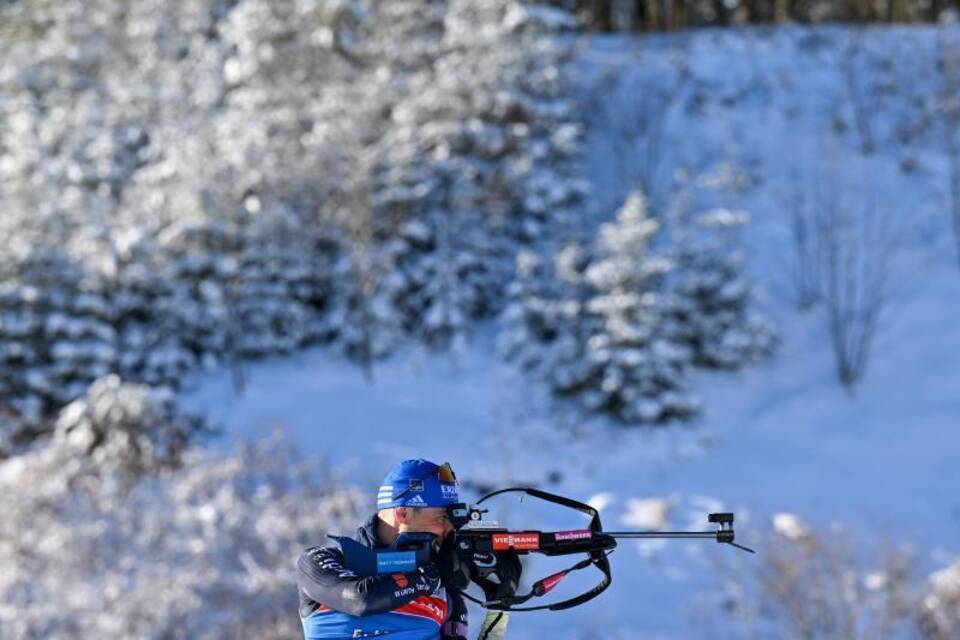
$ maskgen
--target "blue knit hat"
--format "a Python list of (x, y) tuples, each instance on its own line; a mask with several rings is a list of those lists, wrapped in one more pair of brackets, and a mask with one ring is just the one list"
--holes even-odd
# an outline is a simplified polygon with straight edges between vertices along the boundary
[(439, 465), (423, 459), (404, 460), (387, 475), (379, 489), (377, 503), (378, 510), (401, 506), (418, 508), (431, 507), (444, 507), (459, 502), (455, 476), (449, 464)]

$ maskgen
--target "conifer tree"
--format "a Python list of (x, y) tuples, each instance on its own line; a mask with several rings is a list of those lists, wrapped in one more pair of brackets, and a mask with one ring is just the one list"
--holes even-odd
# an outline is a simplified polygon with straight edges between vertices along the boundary
[(681, 234), (672, 252), (677, 267), (671, 277), (668, 317), (671, 326), (669, 330), (674, 339), (692, 351), (694, 364), (706, 368), (737, 369), (759, 361), (770, 355), (775, 348), (776, 338), (772, 327), (752, 309), (754, 293), (743, 272), (743, 258), (735, 244), (735, 231), (749, 220), (745, 213), (716, 210), (698, 216), (695, 227)]

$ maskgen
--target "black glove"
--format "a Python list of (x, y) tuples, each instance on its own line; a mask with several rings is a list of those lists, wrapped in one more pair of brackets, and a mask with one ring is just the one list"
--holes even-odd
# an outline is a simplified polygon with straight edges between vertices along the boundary
[(450, 533), (444, 538), (439, 550), (435, 554), (434, 561), (439, 569), (442, 582), (446, 588), (457, 591), (464, 591), (469, 585), (471, 580), (469, 566), (463, 562), (457, 552), (455, 545), (455, 533)]
[(514, 594), (519, 586), (522, 570), (522, 564), (518, 553), (513, 548), (499, 554), (499, 565), (498, 572), (501, 578), (501, 583), (510, 589)]
[(441, 577), (439, 569), (434, 561), (418, 567), (417, 571), (421, 576), (414, 586), (418, 593), (433, 594), (441, 585)]
[(484, 592), (487, 601), (498, 600), (503, 597), (513, 596), (518, 589), (522, 570), (522, 565), (518, 553), (513, 549), (494, 553), (496, 560), (496, 567), (493, 572), (499, 579), (499, 584), (487, 579), (478, 581)]

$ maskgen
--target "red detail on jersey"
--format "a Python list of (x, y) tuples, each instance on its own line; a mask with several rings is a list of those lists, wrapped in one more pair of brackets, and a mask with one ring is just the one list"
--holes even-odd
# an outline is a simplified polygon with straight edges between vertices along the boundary
[(448, 609), (448, 605), (445, 599), (437, 598), (429, 596), (418, 596), (417, 598), (402, 607), (392, 610), (391, 613), (405, 614), (433, 620), (440, 627), (447, 617)]
[(405, 588), (408, 586), (409, 582), (407, 578), (404, 574), (400, 573), (392, 574), (393, 579), (399, 588)]
[(512, 548), (519, 550), (536, 550), (540, 548), (540, 534), (537, 532), (521, 533), (513, 533), (493, 534), (492, 539), (494, 550), (506, 550)]

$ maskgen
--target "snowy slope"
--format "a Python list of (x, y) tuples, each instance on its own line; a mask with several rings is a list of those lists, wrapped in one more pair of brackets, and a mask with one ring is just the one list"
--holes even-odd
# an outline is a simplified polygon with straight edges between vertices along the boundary
[[(182, 396), (185, 406), (207, 412), (226, 429), (226, 438), (255, 435), (273, 423), (285, 423), (296, 446), (356, 485), (373, 491), (386, 469), (403, 457), (420, 456), (452, 462), (463, 480), (494, 486), (531, 483), (600, 505), (608, 529), (644, 527), (657, 520), (656, 506), (642, 500), (665, 498), (673, 505), (663, 525), (699, 529), (707, 512), (724, 508), (736, 510), (740, 535), (767, 528), (774, 513), (795, 512), (814, 525), (840, 521), (866, 540), (882, 536), (917, 545), (925, 569), (937, 568), (960, 553), (960, 431), (956, 428), (960, 407), (960, 304), (960, 280), (945, 214), (945, 162), (932, 143), (910, 149), (920, 168), (905, 175), (898, 167), (907, 150), (890, 145), (863, 161), (852, 139), (830, 133), (834, 96), (844, 90), (837, 64), (844, 52), (845, 32), (833, 28), (817, 32), (825, 43), (796, 62), (811, 32), (791, 28), (780, 31), (704, 32), (665, 39), (596, 38), (583, 50), (579, 63), (586, 97), (623, 100), (658, 79), (649, 70), (661, 68), (668, 83), (672, 62), (682, 57), (692, 77), (709, 80), (709, 95), (722, 97), (698, 114), (675, 108), (665, 120), (662, 176), (678, 167), (697, 166), (722, 182), (725, 165), (763, 176), (742, 189), (692, 189), (693, 205), (747, 209), (754, 220), (742, 237), (750, 272), (765, 291), (760, 303), (781, 332), (782, 346), (774, 361), (738, 374), (701, 374), (696, 380), (706, 411), (696, 424), (662, 430), (620, 431), (596, 424), (560, 430), (545, 410), (539, 392), (499, 364), (495, 354), (496, 326), (486, 326), (463, 353), (440, 356), (410, 350), (378, 366), (370, 383), (356, 367), (320, 350), (248, 366), (246, 392), (238, 397), (227, 372), (196, 378)], [(862, 386), (850, 395), (836, 383), (825, 326), (817, 310), (801, 314), (792, 307), (785, 271), (790, 249), (785, 198), (791, 197), (791, 171), (800, 166), (838, 178), (845, 193), (869, 193), (892, 211), (903, 239), (895, 264), (895, 295)], [(567, 612), (515, 615), (508, 638), (661, 638), (720, 637), (709, 555), (741, 553), (704, 542), (673, 542), (662, 545), (625, 544), (612, 558), (615, 584), (595, 602)], [(618, 180), (613, 147), (618, 126), (608, 119), (595, 121), (584, 171), (595, 185), (594, 213), (602, 220), (630, 186)], [(895, 52), (931, 50), (933, 30), (897, 30), (872, 33), (864, 46)], [(535, 524), (523, 509), (511, 504), (508, 513), (513, 526)], [(542, 525), (565, 526), (552, 515)], [(645, 74), (643, 81), (630, 82), (630, 74)], [(878, 132), (888, 126), (878, 115)]]

